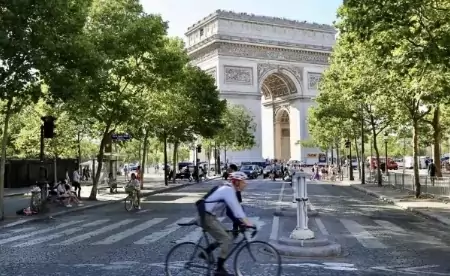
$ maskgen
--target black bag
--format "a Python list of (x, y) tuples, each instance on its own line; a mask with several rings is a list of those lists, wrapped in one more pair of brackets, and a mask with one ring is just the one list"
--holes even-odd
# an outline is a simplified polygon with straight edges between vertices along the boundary
[(206, 211), (205, 202), (206, 204), (205, 199), (207, 198), (219, 188), (219, 186), (215, 186), (206, 194), (199, 200), (195, 203), (197, 208), (198, 213), (200, 218), (200, 226), (202, 226), (203, 227), (205, 219)]

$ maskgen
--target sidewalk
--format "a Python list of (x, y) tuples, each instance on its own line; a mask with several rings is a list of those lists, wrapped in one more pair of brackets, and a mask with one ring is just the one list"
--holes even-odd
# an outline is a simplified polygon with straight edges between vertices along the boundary
[[(88, 200), (92, 187), (93, 186), (82, 186), (81, 192), (81, 196), (84, 206), (80, 206), (74, 205), (69, 208), (61, 205), (53, 204), (49, 204), (50, 209), (48, 213), (40, 215), (39, 214), (32, 216), (20, 216), (16, 215), (16, 211), (26, 208), (30, 205), (30, 197), (29, 193), (30, 189), (22, 190), (22, 196), (6, 197), (4, 199), (4, 210), (5, 220), (0, 224), (0, 228), (9, 227), (31, 221), (41, 220), (50, 217), (58, 216), (69, 213), (103, 206), (121, 201), (127, 196), (123, 187), (119, 184), (117, 194), (110, 194), (109, 189), (105, 184), (99, 187), (96, 201)], [(144, 180), (144, 189), (141, 189), (143, 196), (147, 196), (179, 189), (195, 184), (197, 182), (179, 181), (175, 183), (169, 181), (168, 186), (164, 186), (164, 180), (158, 176), (153, 177), (146, 177)]]
[(344, 180), (342, 184), (347, 183), (353, 188), (370, 195), (395, 205), (405, 210), (411, 211), (432, 219), (436, 220), (446, 225), (450, 225), (450, 204), (444, 201), (429, 195), (424, 195), (420, 198), (416, 199), (413, 192), (406, 190), (395, 189), (392, 185), (379, 187), (375, 185), (364, 184), (366, 185), (349, 183)]

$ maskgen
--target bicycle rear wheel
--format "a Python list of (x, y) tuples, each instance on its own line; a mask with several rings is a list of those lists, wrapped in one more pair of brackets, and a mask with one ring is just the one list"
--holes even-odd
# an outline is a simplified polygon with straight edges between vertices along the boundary
[(260, 241), (252, 241), (239, 248), (237, 252), (234, 259), (234, 271), (237, 276), (268, 275), (275, 276), (280, 276), (282, 272), (281, 256), (277, 250), (273, 246), (266, 242)]
[(133, 208), (134, 203), (133, 201), (133, 197), (129, 195), (125, 198), (124, 203), (125, 208), (127, 211), (131, 211)]
[[(184, 242), (176, 245), (170, 250), (166, 257), (165, 264), (165, 276), (186, 275), (191, 275), (195, 276), (202, 275), (211, 275), (212, 267), (213, 263), (209, 260), (210, 256), (206, 252), (201, 246), (191, 242)], [(204, 259), (200, 257), (201, 254), (206, 257)]]

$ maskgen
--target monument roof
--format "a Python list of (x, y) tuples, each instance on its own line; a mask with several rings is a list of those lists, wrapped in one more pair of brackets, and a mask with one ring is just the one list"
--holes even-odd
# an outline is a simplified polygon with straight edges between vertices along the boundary
[(289, 27), (315, 30), (332, 33), (337, 33), (336, 29), (332, 25), (314, 23), (303, 21), (294, 20), (283, 18), (267, 16), (258, 15), (245, 13), (239, 13), (231, 11), (221, 10), (217, 10), (213, 13), (212, 13), (188, 28), (186, 35), (190, 33), (204, 25), (211, 20), (224, 19), (242, 21), (248, 21), (265, 24), (285, 26)]

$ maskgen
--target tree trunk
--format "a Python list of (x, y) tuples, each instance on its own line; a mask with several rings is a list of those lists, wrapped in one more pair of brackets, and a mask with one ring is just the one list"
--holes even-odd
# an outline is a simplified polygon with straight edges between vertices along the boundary
[(176, 183), (176, 173), (178, 168), (177, 161), (177, 153), (179, 144), (176, 140), (173, 145), (173, 176), (173, 183)]
[(434, 149), (433, 156), (434, 162), (436, 169), (436, 177), (442, 177), (441, 164), (441, 149), (440, 145), (441, 141), (442, 131), (440, 124), (440, 108), (438, 105), (434, 110), (432, 123), (433, 131), (433, 143)]
[(336, 151), (337, 157), (336, 155), (338, 170), (340, 173), (341, 167), (340, 154), (340, 150), (339, 143), (336, 143)]
[(103, 164), (104, 152), (105, 147), (108, 137), (113, 133), (110, 133), (110, 130), (111, 124), (107, 124), (104, 131), (102, 139), (100, 145), (99, 152), (97, 158), (98, 165), (96, 169), (97, 169), (95, 176), (93, 179), (93, 184), (89, 198), (91, 200), (96, 200), (97, 191)]
[(168, 161), (167, 150), (167, 136), (164, 132), (163, 140), (164, 138), (164, 166), (163, 164), (164, 176), (165, 186), (168, 186), (168, 182), (167, 165)]
[[(373, 115), (371, 113), (370, 118), (370, 123), (372, 132), (373, 140), (373, 148), (375, 151), (377, 163), (377, 180), (378, 186), (382, 187), (382, 181), (381, 166), (380, 155), (377, 142), (377, 132), (375, 119)], [(386, 170), (387, 168), (387, 163), (386, 165)], [(371, 162), (370, 165), (371, 167)]]
[(11, 113), (11, 107), (13, 100), (14, 99), (10, 99), (7, 103), (5, 116), (4, 121), (2, 136), (1, 148), (0, 165), (0, 220), (4, 220), (4, 191), (5, 177), (6, 155), (7, 142), (8, 138), (8, 133), (9, 121), (12, 114)]
[(416, 198), (419, 198), (421, 193), (421, 187), (419, 175), (419, 168), (418, 155), (419, 151), (418, 132), (419, 132), (418, 125), (418, 121), (417, 119), (413, 119), (413, 161), (414, 167), (413, 165), (414, 174), (414, 178), (415, 190), (416, 188), (415, 194)]
[(80, 175), (82, 175), (81, 160), (82, 160), (81, 145), (81, 134), (79, 130), (78, 133), (77, 139), (78, 155), (78, 170)]
[(361, 162), (360, 152), (359, 152), (357, 143), (357, 139), (355, 136), (354, 141), (354, 146), (357, 159), (357, 166), (359, 174), (359, 179), (361, 180), (362, 173)]
[(148, 146), (148, 133), (149, 133), (146, 129), (145, 131), (142, 148), (141, 162), (140, 167), (141, 165), (140, 174), (140, 180), (141, 178), (140, 184), (142, 190), (144, 186), (144, 179), (145, 171), (146, 161)]

